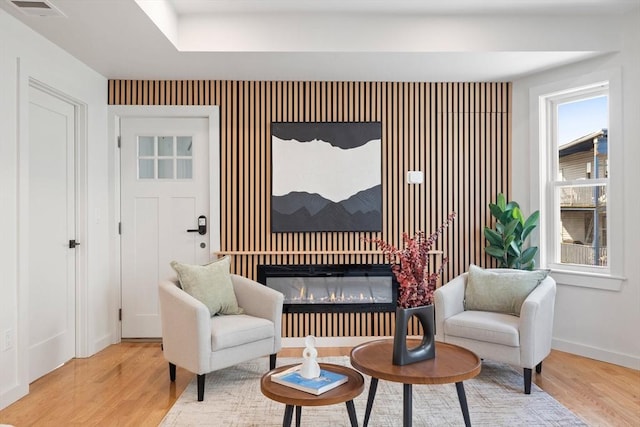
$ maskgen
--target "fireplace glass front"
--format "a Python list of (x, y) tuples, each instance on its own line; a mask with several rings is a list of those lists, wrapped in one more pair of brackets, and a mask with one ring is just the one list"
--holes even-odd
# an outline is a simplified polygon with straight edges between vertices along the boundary
[(351, 312), (366, 311), (394, 311), (397, 292), (397, 283), (389, 265), (382, 264), (368, 265), (258, 265), (258, 281), (267, 286), (283, 293), (284, 297), (283, 312), (308, 312), (347, 311)]

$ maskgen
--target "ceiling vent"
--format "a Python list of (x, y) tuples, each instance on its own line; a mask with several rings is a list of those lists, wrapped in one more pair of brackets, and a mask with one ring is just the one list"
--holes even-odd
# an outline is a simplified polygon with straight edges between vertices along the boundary
[(49, 1), (47, 0), (8, 0), (23, 13), (30, 16), (41, 16), (45, 17), (52, 16), (65, 16), (62, 12)]

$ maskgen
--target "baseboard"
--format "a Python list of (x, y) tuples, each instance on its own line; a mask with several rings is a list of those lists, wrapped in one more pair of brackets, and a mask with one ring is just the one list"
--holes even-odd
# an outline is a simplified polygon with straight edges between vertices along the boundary
[(125, 342), (132, 343), (162, 343), (162, 338), (123, 338), (119, 341), (123, 343)]
[(93, 346), (93, 348), (89, 350), (91, 354), (86, 355), (85, 357), (89, 357), (101, 351), (111, 345), (115, 342), (113, 339), (112, 334), (109, 333), (98, 339), (94, 341)]
[(0, 410), (5, 408), (17, 401), (29, 393), (29, 385), (16, 385), (0, 394)]
[(553, 349), (570, 353), (597, 360), (622, 366), (633, 369), (640, 370), (640, 357), (635, 356), (611, 351), (569, 341), (557, 339), (552, 339), (552, 346)]
[[(614, 352), (565, 340), (553, 339), (552, 344), (553, 349), (570, 353), (626, 367), (633, 369), (640, 370), (640, 357)], [(360, 344), (366, 342), (379, 339), (389, 339), (393, 337), (316, 337), (316, 347), (352, 347)], [(282, 338), (282, 347), (287, 348), (305, 348), (304, 337), (297, 338)]]
[[(367, 342), (380, 339), (391, 339), (392, 337), (379, 336), (379, 337), (366, 336), (364, 337), (316, 337), (316, 347), (352, 347)], [(305, 342), (304, 344), (305, 337), (296, 338), (282, 338), (282, 347), (289, 348), (305, 348)]]

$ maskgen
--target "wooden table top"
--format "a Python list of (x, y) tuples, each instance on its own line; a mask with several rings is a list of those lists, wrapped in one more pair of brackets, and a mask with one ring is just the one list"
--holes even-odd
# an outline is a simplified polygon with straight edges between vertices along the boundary
[[(406, 384), (434, 384), (457, 383), (474, 377), (480, 373), (481, 367), (481, 360), (473, 352), (455, 345), (436, 342), (435, 358), (401, 366), (392, 364), (393, 340), (386, 339), (374, 341), (362, 344), (354, 348), (351, 352), (351, 365), (361, 372), (376, 378)], [(410, 349), (420, 344), (420, 340), (406, 340)]]
[(298, 406), (321, 406), (342, 403), (352, 400), (356, 397), (361, 394), (364, 388), (364, 379), (362, 375), (355, 370), (348, 367), (332, 364), (320, 363), (320, 368), (341, 374), (348, 375), (348, 382), (319, 395), (315, 395), (273, 382), (270, 377), (272, 375), (295, 366), (295, 365), (282, 366), (270, 371), (262, 376), (260, 385), (262, 393), (267, 397), (275, 401), (289, 405)]

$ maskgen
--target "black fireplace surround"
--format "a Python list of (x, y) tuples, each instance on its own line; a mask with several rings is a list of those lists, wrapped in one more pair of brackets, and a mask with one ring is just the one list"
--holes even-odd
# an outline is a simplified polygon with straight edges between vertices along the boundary
[(359, 312), (394, 312), (396, 307), (398, 283), (388, 264), (316, 264), (312, 265), (257, 265), (257, 280), (264, 285), (276, 289), (284, 294), (283, 313), (315, 313), (319, 312), (330, 313)]

